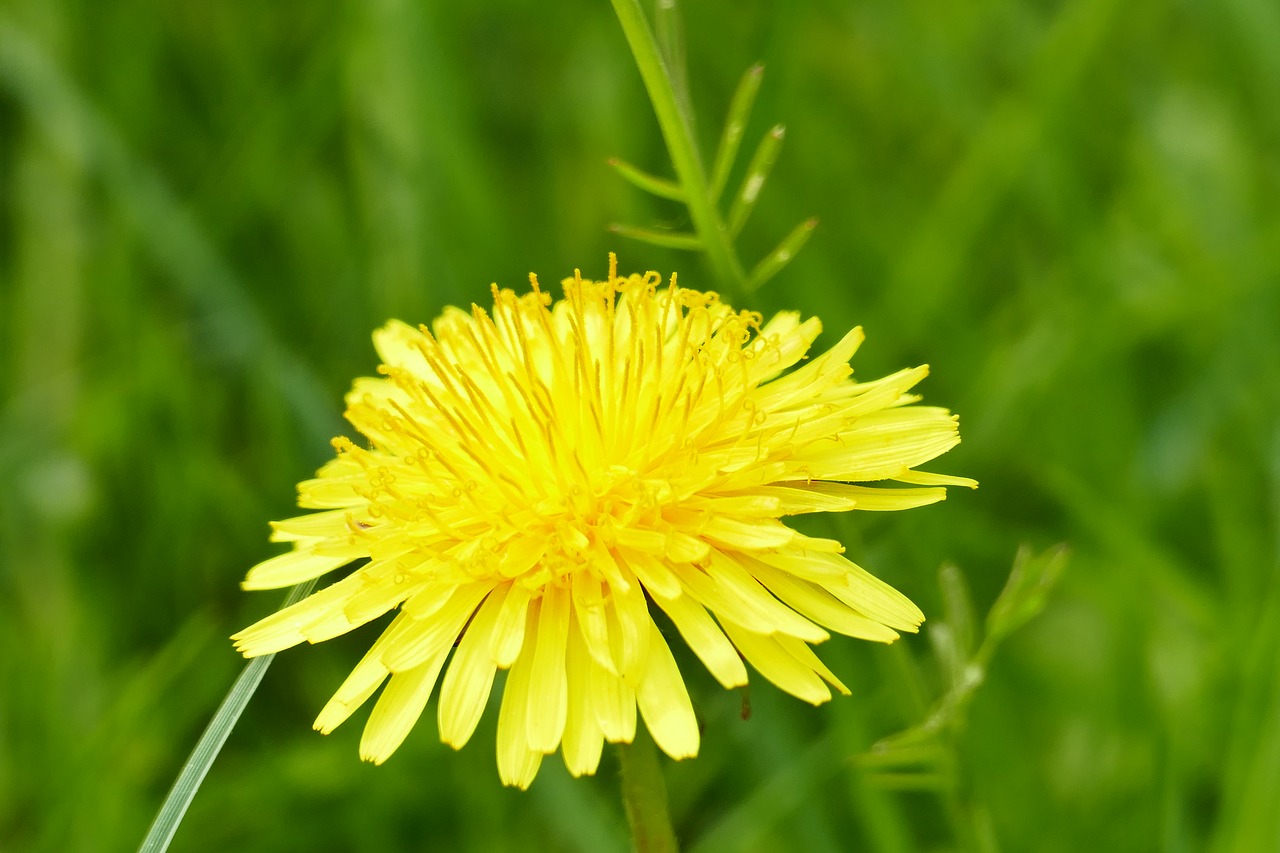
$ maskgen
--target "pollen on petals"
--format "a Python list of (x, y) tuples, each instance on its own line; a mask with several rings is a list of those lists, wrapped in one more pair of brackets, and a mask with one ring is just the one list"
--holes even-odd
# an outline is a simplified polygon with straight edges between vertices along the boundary
[(560, 752), (572, 775), (594, 774), (605, 742), (630, 742), (641, 719), (657, 744), (674, 759), (696, 756), (701, 736), (689, 689), (669, 645), (678, 636), (724, 688), (744, 686), (751, 669), (783, 690), (814, 705), (849, 690), (811, 649), (834, 633), (886, 643), (919, 627), (924, 614), (905, 596), (842, 556), (839, 542), (803, 536), (785, 523), (790, 514), (902, 510), (942, 501), (948, 486), (976, 487), (970, 479), (918, 470), (959, 442), (957, 419), (944, 409), (919, 405), (916, 387), (929, 371), (922, 365), (867, 382), (855, 381), (849, 362), (865, 337), (855, 328), (824, 353), (808, 357), (822, 324), (790, 311), (765, 319), (651, 273), (619, 277), (613, 257), (605, 281), (569, 277), (557, 301), (532, 276), (528, 293), (494, 287), (491, 307), (448, 308), (429, 328), (392, 321), (373, 334), (381, 364), (376, 377), (357, 379), (346, 398), (346, 417), (363, 439), (335, 438), (336, 457), (299, 485), (299, 506), (317, 511), (274, 523), (272, 537), (292, 549), (249, 570), (245, 589), (286, 587), (357, 563), (346, 577), (235, 635), (236, 648), (249, 657), (331, 638), (392, 612), (395, 616), (314, 722), (326, 734), (377, 695), (361, 741), (361, 757), (379, 764), (397, 751), (436, 694), (439, 737), (455, 749), (467, 744), (500, 684), (497, 736), (498, 775), (505, 784), (528, 788), (546, 755)]

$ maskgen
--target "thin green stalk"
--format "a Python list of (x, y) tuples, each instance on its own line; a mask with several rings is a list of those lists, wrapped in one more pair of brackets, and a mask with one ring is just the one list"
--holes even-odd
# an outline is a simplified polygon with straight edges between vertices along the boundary
[[(250, 661), (237, 679), (208, 725), (168, 794), (139, 849), (139, 853), (163, 853), (168, 847), (196, 793), (229, 735), (258, 686), (275, 655), (267, 654)], [(313, 580), (298, 585), (291, 590), (282, 607), (287, 607), (310, 594), (317, 581)]]
[(670, 74), (662, 58), (651, 29), (638, 0), (611, 0), (653, 105), (677, 178), (684, 189), (690, 217), (720, 286), (737, 298), (746, 297), (745, 273), (734, 252), (711, 195), (706, 174), (698, 154), (691, 126), (680, 107)]
[(656, 746), (643, 726), (639, 726), (632, 744), (618, 744), (618, 751), (621, 767), (622, 794), (636, 853), (677, 853), (679, 847), (670, 819), (666, 789)]

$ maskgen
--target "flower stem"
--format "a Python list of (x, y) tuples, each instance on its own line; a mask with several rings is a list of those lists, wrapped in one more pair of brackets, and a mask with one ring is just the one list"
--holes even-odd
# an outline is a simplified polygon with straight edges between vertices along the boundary
[(735, 299), (745, 298), (746, 275), (733, 249), (712, 197), (706, 174), (698, 154), (689, 117), (681, 108), (671, 76), (638, 0), (612, 0), (612, 4), (628, 42), (654, 108), (677, 177), (684, 190), (690, 217), (720, 286), (730, 292)]
[(636, 853), (678, 853), (678, 845), (669, 815), (666, 789), (656, 747), (643, 726), (639, 726), (632, 744), (618, 744), (618, 751), (621, 767), (622, 794)]
[[(161, 853), (167, 849), (190, 804), (221, 749), (266, 672), (275, 655), (269, 654), (255, 658), (249, 662), (236, 680), (208, 725), (169, 792), (139, 849), (139, 853)], [(294, 587), (281, 607), (286, 607), (309, 595), (317, 582), (313, 580)]]

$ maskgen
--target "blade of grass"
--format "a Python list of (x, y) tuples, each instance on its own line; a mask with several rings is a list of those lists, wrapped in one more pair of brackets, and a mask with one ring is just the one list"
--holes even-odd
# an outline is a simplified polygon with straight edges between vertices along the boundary
[[(255, 658), (248, 663), (233, 685), (199, 740), (167, 796), (139, 849), (139, 853), (161, 853), (167, 849), (176, 831), (214, 761), (275, 657), (274, 653)], [(308, 596), (317, 582), (313, 580), (293, 587), (281, 608), (287, 607)]]

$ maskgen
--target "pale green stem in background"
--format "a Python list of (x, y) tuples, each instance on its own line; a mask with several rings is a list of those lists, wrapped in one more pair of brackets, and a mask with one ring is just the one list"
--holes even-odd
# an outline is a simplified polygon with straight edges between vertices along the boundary
[(679, 848), (669, 815), (667, 794), (657, 749), (644, 727), (639, 725), (632, 744), (618, 744), (618, 751), (621, 767), (622, 793), (635, 853), (677, 853)]
[(654, 4), (654, 36), (667, 71), (676, 100), (692, 131), (696, 132), (695, 114), (689, 92), (684, 30), (677, 0), (657, 0)]
[[(140, 853), (161, 853), (167, 849), (190, 804), (221, 749), (258, 686), (275, 655), (267, 654), (250, 660), (235, 682), (207, 727), (167, 796), (139, 849)], [(296, 586), (291, 590), (282, 607), (287, 607), (309, 595), (317, 582), (313, 580)]]
[(679, 182), (685, 191), (685, 199), (695, 231), (721, 288), (737, 299), (746, 296), (746, 275), (731, 246), (730, 239), (712, 199), (706, 174), (698, 154), (691, 125), (686, 114), (680, 107), (670, 74), (659, 51), (651, 29), (638, 0), (612, 0), (613, 6), (628, 42), (652, 103)]

